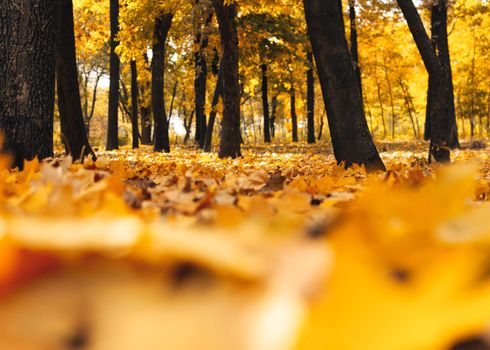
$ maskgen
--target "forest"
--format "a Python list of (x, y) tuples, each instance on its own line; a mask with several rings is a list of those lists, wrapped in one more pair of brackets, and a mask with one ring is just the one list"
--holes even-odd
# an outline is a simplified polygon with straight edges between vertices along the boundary
[(0, 0), (0, 350), (119, 349), (236, 350), (490, 350), (490, 3), (481, 0)]

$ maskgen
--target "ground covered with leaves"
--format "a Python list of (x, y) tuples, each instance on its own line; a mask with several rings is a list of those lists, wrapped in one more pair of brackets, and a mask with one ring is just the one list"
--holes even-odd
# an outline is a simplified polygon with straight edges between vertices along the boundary
[[(21, 349), (54, 349), (55, 338), (90, 341), (89, 349), (171, 348), (176, 349), (380, 349), (473, 349), (490, 335), (490, 164), (489, 149), (473, 144), (453, 152), (454, 164), (449, 167), (431, 167), (426, 160), (426, 144), (381, 144), (382, 155), (389, 172), (368, 174), (360, 167), (346, 170), (336, 164), (327, 146), (257, 146), (246, 149), (242, 158), (227, 161), (195, 150), (179, 149), (170, 154), (153, 154), (149, 149), (100, 152), (97, 160), (74, 165), (69, 158), (58, 157), (44, 162), (31, 161), (22, 172), (8, 169), (4, 158), (0, 172), (0, 307), (0, 349), (24, 338)], [(34, 327), (26, 341), (23, 329), (35, 311), (14, 297), (24, 288), (44, 296), (42, 279), (49, 275), (55, 281), (65, 281), (50, 291), (61, 308), (35, 309), (37, 317), (60, 318), (64, 327)], [(72, 312), (60, 290), (75, 283), (68, 275), (90, 280), (93, 289), (87, 287), (82, 300), (93, 310), (83, 317), (83, 333), (77, 326), (80, 312)], [(157, 310), (152, 292), (135, 286), (151, 285), (154, 276), (166, 286), (165, 305), (157, 318), (146, 319), (141, 310)], [(125, 333), (122, 321), (135, 318), (130, 332)], [(156, 322), (163, 326), (157, 331), (147, 325)], [(110, 313), (112, 318), (105, 324), (102, 316)], [(117, 299), (111, 295), (128, 295), (128, 299)], [(103, 304), (95, 295), (107, 295)], [(132, 306), (130, 295), (140, 301)]]

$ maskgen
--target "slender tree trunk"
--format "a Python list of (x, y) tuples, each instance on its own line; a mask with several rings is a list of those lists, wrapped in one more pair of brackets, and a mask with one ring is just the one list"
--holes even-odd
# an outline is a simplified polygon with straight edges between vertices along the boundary
[(170, 152), (169, 126), (164, 103), (164, 82), (165, 60), (165, 46), (167, 38), (172, 22), (173, 14), (169, 13), (159, 15), (155, 20), (153, 43), (153, 57), (151, 66), (152, 68), (152, 108), (154, 124), (154, 148), (155, 152)]
[(262, 103), (263, 107), (264, 125), (263, 124), (264, 130), (264, 143), (271, 143), (270, 124), (269, 104), (268, 99), (268, 85), (267, 68), (267, 64), (261, 65), (262, 77)]
[(353, 64), (354, 70), (358, 84), (361, 95), (361, 100), (363, 97), (363, 92), (361, 75), (361, 71), (359, 63), (358, 44), (357, 26), (356, 21), (356, 17), (355, 0), (349, 0), (349, 7), (350, 29), (351, 53)]
[(1, 0), (0, 6), (0, 129), (4, 135), (4, 143), (3, 151), (12, 155), (12, 167), (23, 168), (24, 160), (30, 160), (36, 157), (43, 159), (53, 155), (53, 124), (56, 45), (55, 45), (58, 2), (53, 0)]
[(85, 117), (85, 122), (87, 137), (91, 136), (90, 135), (90, 127), (93, 116), (95, 112), (95, 107), (97, 99), (97, 97), (98, 85), (102, 76), (102, 72), (98, 72), (97, 75), (94, 85), (91, 104), (90, 111)]
[(417, 140), (419, 137), (415, 120), (412, 113), (411, 103), (411, 99), (408, 92), (407, 88), (403, 82), (401, 78), (399, 78), (399, 84), (401, 88), (404, 95), (405, 104), (407, 109), (407, 113), (409, 114), (409, 118), (411, 122), (414, 135), (414, 136)]
[(383, 139), (386, 139), (387, 135), (387, 129), (385, 119), (384, 108), (382, 100), (381, 91), (381, 87), (378, 81), (377, 84), (377, 91), (378, 101), (380, 106), (382, 123), (383, 127)]
[(169, 124), (170, 122), (173, 114), (174, 102), (177, 94), (178, 80), (176, 80), (174, 84), (174, 86), (172, 92), (172, 96), (169, 108), (169, 113), (168, 120)]
[(109, 96), (108, 119), (107, 140), (106, 149), (111, 150), (118, 149), (119, 145), (118, 138), (118, 115), (120, 68), (120, 61), (118, 56), (115, 51), (119, 43), (117, 37), (119, 30), (119, 0), (110, 0), (110, 27), (111, 31), (110, 44), (110, 79)]
[(219, 99), (223, 94), (223, 73), (220, 64), (216, 85), (213, 96), (211, 109), (208, 126), (207, 125), (205, 140), (204, 144), (204, 148), (203, 148), (205, 152), (211, 152), (212, 146), (213, 134), (215, 122), (216, 118)]
[(296, 104), (296, 93), (294, 88), (290, 88), (290, 111), (291, 115), (292, 131), (292, 142), (298, 142), (298, 125), (297, 121)]
[[(320, 128), (319, 133), (317, 139), (320, 140), (321, 140), (322, 136), (323, 136), (324, 120), (324, 116), (322, 115), (320, 119)], [(324, 114), (326, 114), (325, 111)]]
[(272, 138), (275, 138), (276, 132), (276, 123), (277, 111), (278, 101), (278, 97), (277, 95), (273, 95), (272, 100), (272, 104), (271, 109), (272, 107), (270, 122), (270, 129)]
[(351, 57), (345, 36), (345, 31), (343, 20), (342, 6), (340, 0), (303, 0), (304, 4), (308, 31), (314, 54), (328, 117), (334, 151), (337, 161), (348, 166), (355, 164), (364, 164), (368, 170), (385, 170), (384, 165), (377, 151), (369, 131), (363, 108), (361, 95), (352, 63)]
[(396, 139), (395, 138), (396, 130), (396, 125), (397, 117), (395, 111), (394, 103), (394, 99), (391, 82), (388, 73), (386, 66), (384, 66), (385, 79), (386, 79), (390, 101), (391, 110), (392, 118), (391, 117), (392, 127), (392, 140)]
[(309, 144), (313, 144), (316, 142), (315, 137), (315, 98), (314, 75), (314, 70), (313, 56), (312, 52), (307, 52), (307, 59), (309, 67), (307, 73), (307, 133), (307, 140)]
[(132, 131), (132, 145), (133, 149), (139, 148), (139, 137), (140, 139), (138, 122), (139, 118), (139, 92), (138, 83), (137, 66), (137, 62), (133, 59), (130, 64), (131, 66), (131, 107), (132, 107), (131, 111)]
[(61, 128), (61, 132), (67, 153), (71, 154), (74, 160), (81, 160), (90, 154), (94, 154), (88, 140), (83, 115), (78, 80), (78, 72), (76, 60), (76, 56), (73, 15), (73, 7), (72, 0), (58, 0), (57, 36), (56, 45), (56, 69), (58, 101), (58, 107), (60, 115)]
[[(458, 130), (456, 120), (456, 115), (453, 82), (450, 55), (448, 42), (447, 21), (447, 0), (438, 0), (431, 3), (431, 23), (432, 45), (439, 59), (440, 63), (446, 71), (445, 75), (446, 81), (449, 91), (447, 95), (447, 100), (450, 126), (448, 142), (450, 147), (455, 148), (459, 147)], [(434, 84), (433, 79), (429, 75), (429, 84), (427, 106), (425, 138), (430, 140), (430, 117), (432, 102), (434, 95), (434, 89), (437, 88)]]
[(223, 74), (223, 96), (224, 106), (219, 155), (221, 159), (227, 157), (235, 158), (241, 156), (241, 142), (242, 140), (240, 130), (240, 96), (239, 73), (239, 57), (238, 36), (236, 22), (237, 11), (235, 3), (224, 4), (224, 0), (213, 0), (218, 20), (223, 54), (222, 58)]
[(450, 134), (451, 120), (449, 116), (449, 107), (447, 102), (449, 99), (449, 90), (447, 72), (439, 60), (434, 50), (430, 39), (425, 29), (415, 6), (411, 0), (396, 0), (403, 13), (428, 73), (432, 77), (435, 89), (432, 95), (432, 99), (430, 120), (431, 142), (429, 154), (429, 159), (439, 162), (450, 162)]

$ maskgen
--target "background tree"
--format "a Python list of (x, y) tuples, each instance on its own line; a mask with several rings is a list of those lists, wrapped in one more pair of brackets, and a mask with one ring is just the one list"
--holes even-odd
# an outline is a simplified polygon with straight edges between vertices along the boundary
[(107, 138), (106, 149), (111, 150), (117, 149), (119, 147), (118, 134), (118, 113), (119, 91), (120, 67), (120, 61), (116, 51), (118, 44), (117, 36), (119, 31), (119, 0), (110, 0), (110, 27), (111, 31), (110, 44), (110, 82), (109, 95), (108, 118)]

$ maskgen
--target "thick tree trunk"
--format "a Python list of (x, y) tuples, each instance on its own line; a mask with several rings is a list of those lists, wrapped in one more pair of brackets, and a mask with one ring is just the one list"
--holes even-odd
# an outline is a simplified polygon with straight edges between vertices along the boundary
[(213, 96), (211, 109), (208, 126), (207, 125), (205, 140), (203, 148), (205, 152), (211, 152), (213, 135), (217, 112), (217, 108), (220, 96), (224, 95), (223, 94), (223, 73), (220, 64), (216, 85)]
[(384, 164), (380, 158), (369, 131), (362, 104), (362, 100), (345, 35), (341, 4), (340, 0), (304, 0), (305, 11), (309, 35), (325, 102), (335, 156), (338, 162), (350, 166), (354, 164), (364, 164), (368, 170), (385, 170)]
[[(449, 117), (450, 122), (449, 139), (449, 146), (453, 148), (459, 147), (458, 131), (456, 119), (454, 92), (449, 47), (448, 43), (447, 20), (447, 0), (438, 0), (430, 4), (431, 12), (431, 26), (432, 44), (441, 64), (446, 71), (445, 79), (448, 79), (447, 83), (449, 91), (447, 95), (448, 98), (447, 103), (449, 107)], [(430, 119), (432, 100), (434, 97), (434, 89), (437, 88), (434, 84), (433, 79), (429, 75), (426, 121), (426, 126), (424, 135), (426, 140), (430, 140), (431, 126)]]
[(264, 119), (263, 121), (264, 137), (264, 143), (271, 143), (270, 122), (269, 106), (268, 95), (268, 85), (267, 68), (267, 64), (261, 65), (262, 77), (262, 88), (261, 86), (262, 94), (263, 115)]
[(296, 109), (296, 93), (294, 88), (290, 88), (290, 113), (291, 117), (292, 133), (292, 142), (298, 142), (298, 125)]
[(313, 68), (314, 70), (313, 56), (312, 52), (307, 52), (307, 59), (309, 66), (307, 73), (307, 132), (308, 130), (307, 139), (308, 143), (312, 144), (316, 142), (315, 137), (315, 100), (314, 77), (314, 73)]
[(158, 16), (155, 20), (153, 43), (152, 76), (152, 108), (154, 124), (154, 148), (155, 152), (170, 152), (169, 126), (165, 109), (164, 98), (164, 81), (165, 59), (165, 46), (167, 38), (172, 22), (173, 14), (168, 13)]
[(131, 109), (132, 132), (132, 145), (133, 149), (139, 148), (139, 124), (138, 126), (139, 112), (138, 114), (139, 108), (138, 104), (139, 102), (139, 94), (138, 81), (137, 68), (137, 64), (136, 60), (132, 60), (131, 63), (131, 103), (132, 111)]
[(239, 55), (238, 36), (236, 22), (237, 11), (235, 3), (224, 4), (224, 0), (213, 0), (214, 6), (216, 11), (221, 39), (222, 49), (223, 89), (223, 97), (224, 107), (220, 143), (219, 158), (229, 157), (234, 158), (241, 156), (241, 142), (242, 140), (240, 130), (240, 96), (239, 73)]
[(119, 31), (119, 0), (110, 0), (110, 27), (111, 31), (110, 44), (110, 82), (109, 93), (108, 116), (108, 124), (106, 149), (111, 150), (118, 149), (119, 145), (118, 138), (118, 115), (119, 93), (120, 67), (120, 61), (118, 56), (115, 51), (119, 43), (117, 40), (117, 36)]
[(85, 125), (81, 103), (78, 80), (78, 72), (76, 60), (76, 56), (73, 15), (73, 7), (72, 0), (59, 0), (57, 21), (56, 60), (56, 71), (58, 102), (58, 108), (60, 116), (61, 128), (61, 132), (67, 153), (71, 155), (74, 160), (82, 160), (86, 156), (94, 154), (88, 140)]
[(432, 94), (431, 105), (430, 126), (431, 142), (429, 154), (429, 159), (439, 162), (450, 162), (450, 129), (451, 121), (449, 115), (449, 106), (447, 102), (449, 99), (448, 73), (438, 58), (416, 8), (411, 0), (396, 0), (402, 11), (423, 60), (425, 66), (433, 82), (434, 90)]
[(51, 0), (0, 0), (0, 129), (4, 137), (3, 151), (12, 155), (12, 166), (22, 168), (25, 160), (30, 160), (36, 157), (43, 159), (53, 155), (53, 121), (54, 99), (56, 36), (57, 1)]
[(271, 134), (272, 138), (275, 138), (276, 130), (276, 119), (277, 113), (278, 99), (277, 95), (273, 95), (271, 104), (273, 105), (271, 106), (272, 112), (271, 110), (270, 126)]
[(358, 39), (357, 30), (356, 17), (355, 0), (349, 0), (349, 7), (350, 29), (350, 33), (351, 53), (354, 70), (359, 88), (361, 95), (361, 100), (363, 97), (361, 73), (359, 62), (358, 45)]

